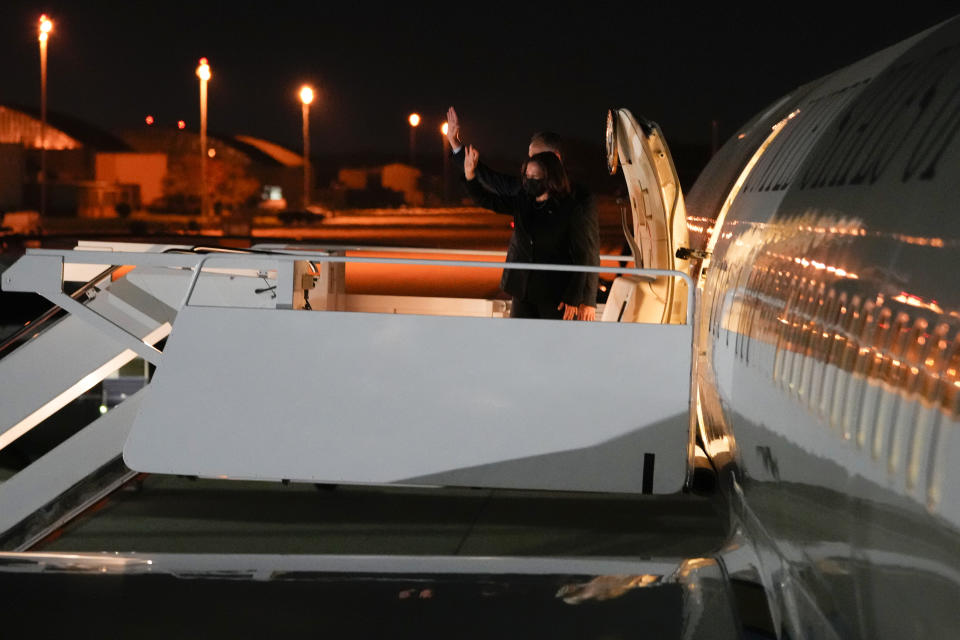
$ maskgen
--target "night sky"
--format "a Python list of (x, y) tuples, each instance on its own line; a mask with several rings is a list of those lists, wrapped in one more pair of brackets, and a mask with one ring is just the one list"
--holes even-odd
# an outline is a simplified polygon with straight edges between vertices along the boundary
[(960, 9), (955, 2), (905, 4), (895, 15), (863, 2), (859, 11), (837, 10), (843, 4), (766, 3), (757, 11), (719, 2), (704, 10), (699, 3), (629, 3), (629, 8), (590, 2), (575, 10), (558, 3), (515, 2), (503, 4), (476, 2), (367, 4), (362, 2), (258, 3), (92, 2), (77, 0), (40, 3), (3, 0), (0, 6), (0, 104), (39, 104), (39, 69), (35, 20), (45, 11), (56, 21), (50, 42), (49, 107), (114, 131), (141, 126), (148, 113), (167, 126), (182, 118), (192, 127), (198, 126), (196, 63), (204, 55), (211, 65), (210, 131), (251, 134), (300, 149), (300, 109), (295, 92), (304, 81), (312, 83), (322, 91), (312, 118), (315, 153), (405, 152), (408, 139), (407, 113), (416, 110), (426, 118), (420, 130), (419, 152), (441, 151), (438, 128), (447, 105), (457, 105), (470, 138), (491, 155), (521, 155), (532, 130), (553, 129), (570, 138), (601, 142), (606, 108), (621, 105), (660, 123), (669, 140), (709, 145), (711, 120), (719, 120), (721, 141), (763, 107), (787, 91), (950, 17)]

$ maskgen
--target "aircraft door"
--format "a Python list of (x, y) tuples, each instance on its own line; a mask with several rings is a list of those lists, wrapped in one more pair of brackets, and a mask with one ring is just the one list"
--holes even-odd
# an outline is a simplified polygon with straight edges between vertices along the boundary
[[(626, 108), (608, 111), (606, 137), (608, 167), (612, 175), (622, 166), (631, 206), (631, 220), (624, 224), (624, 231), (639, 267), (690, 272), (690, 261), (676, 257), (677, 249), (689, 245), (685, 209), (682, 192), (672, 158), (662, 132), (657, 124), (634, 116)], [(686, 284), (676, 279), (664, 278), (651, 282), (639, 283), (636, 295), (641, 299), (636, 307), (639, 320), (674, 324), (683, 322), (686, 311)]]

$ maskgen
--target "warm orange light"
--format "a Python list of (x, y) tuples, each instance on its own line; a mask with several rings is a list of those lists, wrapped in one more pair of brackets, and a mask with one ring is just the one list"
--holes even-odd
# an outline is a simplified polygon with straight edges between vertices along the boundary
[(199, 65), (196, 70), (196, 75), (203, 81), (207, 81), (211, 78), (211, 74), (210, 67), (206, 58), (201, 58), (199, 61)]
[(148, 125), (152, 125), (155, 121), (153, 116), (151, 115), (147, 115), (145, 119), (146, 124)]
[(448, 135), (449, 128), (449, 124), (445, 121), (441, 126), (441, 132), (444, 136)]
[(302, 103), (308, 105), (312, 103), (314, 99), (314, 92), (312, 88), (308, 85), (304, 85), (301, 89), (299, 95), (300, 99)]
[(409, 124), (413, 127), (417, 127), (420, 123), (421, 119), (420, 115), (416, 113), (411, 113), (408, 119)]
[(208, 157), (212, 158), (216, 156), (216, 150), (213, 148), (209, 148), (207, 152)]
[(38, 37), (41, 42), (46, 42), (49, 34), (53, 28), (53, 24), (46, 14), (42, 14), (39, 20), (38, 33)]
[(915, 307), (928, 309), (937, 313), (943, 313), (942, 308), (937, 304), (935, 300), (926, 301), (921, 297), (910, 294), (906, 292), (902, 292), (893, 298), (895, 300), (904, 304)]
[(185, 129), (186, 124), (185, 121), (181, 120), (180, 119), (177, 123), (177, 127), (182, 130)]

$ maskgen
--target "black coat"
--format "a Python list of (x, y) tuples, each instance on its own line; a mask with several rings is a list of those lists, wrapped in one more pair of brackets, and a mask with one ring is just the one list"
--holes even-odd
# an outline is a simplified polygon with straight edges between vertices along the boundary
[[(579, 238), (578, 242), (586, 243), (584, 250), (589, 256), (586, 262), (576, 262), (585, 266), (599, 266), (599, 225), (594, 199), (585, 188), (574, 185), (572, 196), (584, 218), (580, 223), (581, 232), (585, 234), (585, 238)], [(522, 181), (519, 176), (504, 174), (493, 170), (481, 162), (476, 168), (476, 176), (482, 186), (488, 191), (500, 196), (516, 196), (522, 193)], [(518, 236), (519, 223), (510, 239), (507, 254), (507, 262), (531, 262), (528, 252)], [(581, 303), (595, 306), (598, 286), (598, 273), (587, 273), (584, 278), (584, 291), (580, 297)], [(516, 295), (509, 289), (517, 287), (510, 282), (514, 277), (510, 270), (505, 270), (500, 287), (509, 294)], [(465, 152), (463, 147), (453, 154), (454, 163), (462, 172)]]
[[(590, 233), (586, 227), (589, 219), (584, 210), (584, 202), (571, 196), (550, 198), (542, 203), (522, 192), (515, 195), (498, 195), (488, 190), (476, 179), (466, 181), (468, 192), (478, 205), (514, 217), (515, 225), (507, 261), (547, 264), (564, 264), (586, 266), (591, 265), (591, 252)], [(535, 271), (507, 269), (500, 286), (509, 294), (525, 301), (555, 305), (561, 302), (575, 306), (588, 303), (586, 280), (589, 274), (583, 272)]]

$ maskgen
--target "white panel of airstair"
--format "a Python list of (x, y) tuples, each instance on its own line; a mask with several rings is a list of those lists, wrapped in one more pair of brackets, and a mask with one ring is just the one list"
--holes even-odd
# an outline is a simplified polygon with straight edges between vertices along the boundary
[[(186, 307), (182, 309), (123, 453), (126, 464), (139, 471), (218, 477), (346, 483), (395, 483), (570, 490), (670, 493), (681, 490), (687, 474), (691, 325), (654, 325), (416, 316), (356, 313)], [(644, 463), (649, 462), (649, 486), (644, 484)]]
[[(47, 327), (38, 328), (38, 335), (11, 352), (0, 363), (0, 450), (134, 358), (136, 354), (80, 317), (69, 315)], [(191, 270), (145, 267), (129, 272), (126, 276), (108, 284), (86, 306), (101, 316), (151, 345), (166, 337), (191, 278)], [(194, 291), (194, 298), (201, 304), (231, 304), (252, 307), (273, 307), (270, 296), (256, 293), (257, 288), (270, 286), (271, 282), (258, 277), (243, 277), (214, 273), (201, 275)], [(95, 265), (99, 271), (104, 265)]]
[(0, 485), (0, 534), (9, 530), (37, 511), (53, 501), (70, 488), (119, 456), (145, 391), (141, 390), (117, 406)]
[[(106, 335), (93, 329), (81, 318), (69, 315), (44, 330), (36, 338), (26, 342), (0, 361), (0, 404), (3, 408), (0, 418), (0, 448), (48, 417), (136, 356), (134, 352), (125, 348)], [(175, 314), (174, 310), (122, 280), (111, 284), (111, 290), (101, 291), (87, 306), (151, 345), (166, 336)], [(114, 288), (121, 290), (124, 297), (113, 292)]]

